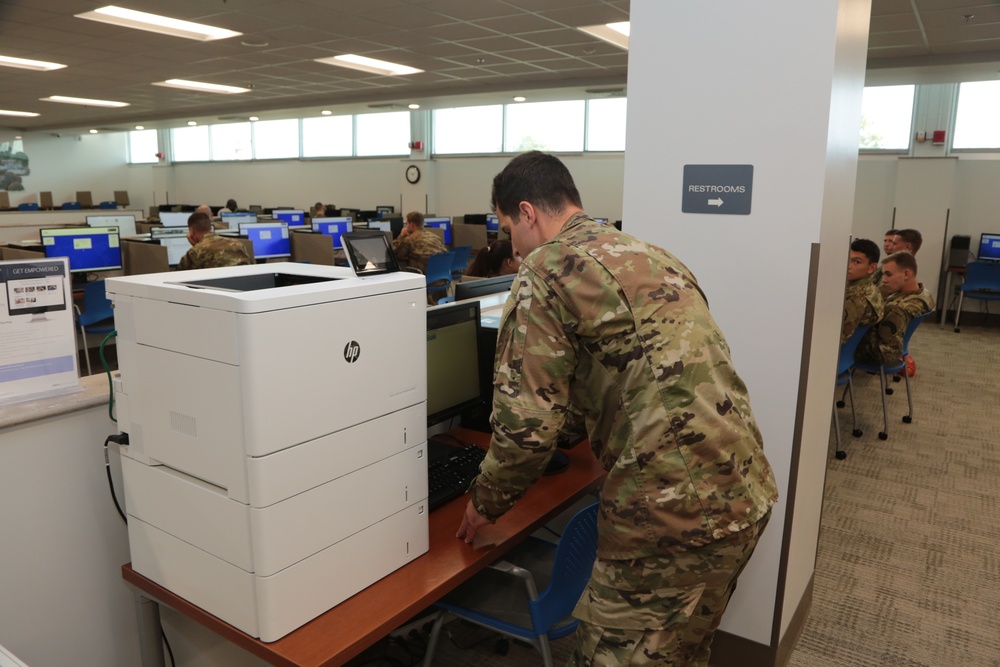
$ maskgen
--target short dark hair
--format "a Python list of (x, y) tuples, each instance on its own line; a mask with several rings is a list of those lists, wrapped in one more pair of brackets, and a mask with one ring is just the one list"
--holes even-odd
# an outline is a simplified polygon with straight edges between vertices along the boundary
[(884, 265), (890, 262), (895, 263), (898, 268), (905, 270), (910, 270), (915, 277), (917, 274), (917, 264), (914, 256), (910, 252), (902, 251), (893, 254), (884, 259), (882, 263)]
[(876, 243), (868, 239), (856, 239), (851, 243), (850, 250), (852, 251), (862, 253), (866, 256), (870, 264), (878, 264), (881, 253)]
[(895, 235), (897, 234), (899, 230), (895, 229), (890, 229), (885, 232), (884, 236)]
[(528, 201), (540, 209), (548, 213), (554, 213), (569, 204), (582, 208), (581, 198), (569, 171), (561, 161), (554, 156), (538, 151), (531, 151), (513, 158), (508, 164), (493, 180), (491, 198), (491, 207), (494, 212), (500, 211), (514, 220), (519, 220), (519, 202)]
[(203, 212), (195, 212), (190, 215), (187, 224), (190, 230), (192, 230), (203, 233), (212, 231), (212, 224), (211, 217), (207, 214)]
[(235, 199), (229, 198), (226, 203), (226, 208), (234, 212), (236, 211), (238, 207), (237, 203)]
[(412, 211), (407, 214), (405, 218), (405, 222), (414, 224), (418, 227), (424, 227), (424, 215), (417, 211)]
[(915, 255), (922, 244), (922, 236), (920, 232), (914, 229), (903, 229), (897, 231), (897, 235), (906, 243), (912, 247), (912, 251)]

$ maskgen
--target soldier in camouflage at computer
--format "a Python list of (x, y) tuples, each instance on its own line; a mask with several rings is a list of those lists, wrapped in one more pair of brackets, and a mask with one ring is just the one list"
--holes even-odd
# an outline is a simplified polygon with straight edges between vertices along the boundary
[(201, 211), (192, 214), (188, 220), (188, 240), (193, 246), (181, 259), (177, 266), (178, 270), (211, 268), (253, 264), (244, 245), (237, 239), (224, 237), (213, 233), (211, 218)]
[(598, 522), (598, 557), (588, 586), (574, 613), (581, 620), (573, 665), (707, 665), (711, 641), (739, 575), (751, 555), (778, 494), (744, 386), (733, 367), (728, 346), (708, 310), (707, 301), (688, 269), (669, 253), (593, 220), (583, 212), (580, 196), (566, 167), (555, 157), (535, 151), (516, 157), (493, 181), (493, 207), (523, 261), (501, 321), (496, 358), (492, 442), (457, 535), (471, 543), (477, 530), (502, 516), (543, 473), (572, 406), (583, 414), (593, 451), (608, 473), (601, 494)]
[(915, 317), (933, 310), (935, 306), (935, 299), (923, 285), (917, 281), (917, 262), (909, 252), (897, 252), (882, 261), (882, 293), (886, 294), (882, 318), (877, 325), (868, 331), (862, 339), (855, 354), (857, 360), (872, 364), (893, 364), (901, 358), (905, 331), (911, 320)]
[(879, 265), (879, 249), (873, 241), (866, 239), (856, 239), (850, 245), (849, 258), (840, 344), (844, 344), (859, 326), (872, 326), (881, 319), (883, 310), (883, 299), (878, 285), (873, 280), (873, 275)]
[(424, 228), (424, 216), (418, 212), (414, 211), (406, 214), (405, 225), (400, 234), (392, 243), (393, 252), (398, 260), (425, 273), (428, 259), (431, 255), (447, 252), (445, 245), (438, 235)]

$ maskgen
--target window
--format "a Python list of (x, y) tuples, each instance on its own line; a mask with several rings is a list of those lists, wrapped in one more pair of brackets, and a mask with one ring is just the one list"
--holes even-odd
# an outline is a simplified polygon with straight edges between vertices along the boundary
[(208, 161), (210, 158), (208, 126), (195, 126), (193, 127), (176, 128), (171, 131), (172, 157), (174, 162), (191, 161)]
[(249, 121), (244, 123), (218, 124), (210, 126), (211, 146), (211, 160), (248, 160), (252, 158), (251, 128)]
[(128, 135), (129, 157), (129, 163), (136, 164), (153, 163), (157, 163), (159, 159), (156, 154), (159, 150), (157, 129), (150, 130), (130, 131)]
[(502, 105), (493, 105), (433, 110), (432, 115), (433, 154), (501, 153), (503, 146), (503, 119), (504, 109)]
[(953, 149), (1000, 148), (1000, 81), (984, 81), (960, 83), (954, 135)]
[(622, 98), (612, 99), (593, 99), (588, 101), (587, 136), (586, 150), (593, 151), (625, 151), (627, 99)]
[(356, 116), (357, 128), (357, 145), (356, 156), (362, 156), (405, 155), (409, 153), (408, 144), (410, 140), (410, 113), (406, 111), (396, 112), (365, 114)]
[(299, 158), (299, 119), (283, 119), (285, 120), (261, 121), (253, 123), (253, 136), (254, 158), (263, 159)]
[(349, 156), (353, 155), (353, 117), (349, 115), (308, 118), (302, 119), (302, 157)]
[(569, 101), (545, 102), (526, 104), (507, 105), (507, 110), (504, 152), (522, 152), (536, 149), (545, 151), (576, 152), (583, 151), (585, 102), (581, 100)]
[(863, 92), (859, 147), (863, 149), (892, 150), (908, 150), (910, 146), (915, 85), (902, 85), (900, 86), (866, 87)]

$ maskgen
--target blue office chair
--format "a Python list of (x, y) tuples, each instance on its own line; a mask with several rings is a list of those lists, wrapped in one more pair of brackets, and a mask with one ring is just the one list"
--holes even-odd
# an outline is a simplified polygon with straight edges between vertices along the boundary
[(23, 203), (18, 205), (18, 211), (39, 211), (39, 203)]
[(74, 202), (64, 202), (61, 206), (61, 210), (79, 210), (83, 207), (80, 202)]
[(84, 308), (83, 312), (74, 304), (77, 322), (81, 336), (88, 375), (92, 374), (89, 352), (86, 340), (87, 333), (98, 334), (106, 334), (115, 330), (113, 308), (110, 300), (106, 297), (104, 280), (99, 280), (86, 283), (84, 290)]
[[(863, 431), (857, 427), (856, 415), (851, 380), (851, 372), (855, 364), (854, 356), (861, 339), (870, 327), (865, 325), (858, 327), (848, 340), (840, 348), (837, 370), (836, 386), (845, 386), (844, 398), (850, 395), (852, 419), (852, 436), (857, 437), (863, 436)], [(843, 399), (835, 404), (833, 414), (837, 446), (835, 455), (837, 459), (842, 460), (846, 458), (846, 452), (842, 445), (837, 408), (845, 405)]]
[[(596, 556), (598, 502), (578, 512), (567, 525), (558, 545), (532, 537), (508, 553), (505, 557), (454, 590), (436, 604), (441, 610), (434, 621), (425, 656), (424, 667), (430, 667), (442, 625), (448, 616), (455, 616), (503, 634), (530, 642), (541, 653), (546, 667), (551, 667), (553, 662), (549, 641), (559, 639), (574, 632), (578, 623), (571, 615), (588, 582)], [(537, 588), (541, 585), (547, 586), (539, 595)]]
[(472, 245), (464, 245), (458, 246), (452, 248), (453, 257), (452, 270), (452, 280), (459, 280), (466, 271), (472, 250)]
[(98, 206), (99, 209), (116, 209), (119, 207), (115, 201), (101, 201)]
[[(451, 268), (453, 260), (451, 252), (433, 254), (428, 258), (425, 273), (428, 297), (431, 303), (437, 303), (439, 296), (448, 296), (450, 291), (452, 278)], [(435, 293), (441, 295), (435, 297)]]
[(960, 332), (959, 321), (964, 298), (976, 299), (985, 303), (988, 312), (988, 302), (1000, 300), (1000, 262), (988, 262), (979, 261), (969, 263), (966, 268), (965, 281), (960, 287), (958, 305), (956, 310), (954, 330), (956, 333)]
[(888, 425), (886, 401), (885, 396), (892, 393), (891, 389), (887, 387), (887, 376), (902, 372), (907, 392), (908, 413), (901, 418), (904, 423), (912, 423), (913, 406), (910, 388), (909, 374), (907, 371), (905, 359), (909, 353), (908, 346), (910, 338), (921, 322), (934, 313), (934, 310), (912, 318), (907, 326), (903, 338), (902, 354), (901, 358), (887, 365), (877, 365), (856, 361), (854, 367), (860, 370), (879, 374), (880, 381), (884, 428), (878, 435), (879, 439), (884, 440), (888, 439)]

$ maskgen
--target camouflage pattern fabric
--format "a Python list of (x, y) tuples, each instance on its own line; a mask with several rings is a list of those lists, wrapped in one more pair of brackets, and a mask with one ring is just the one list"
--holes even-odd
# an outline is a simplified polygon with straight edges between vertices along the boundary
[(581, 621), (576, 633), (577, 647), (567, 664), (573, 667), (592, 667), (616, 665), (678, 667), (708, 667), (711, 643), (736, 585), (737, 578), (745, 567), (769, 519), (769, 514), (755, 525), (720, 541), (695, 550), (628, 561), (596, 561), (589, 585), (573, 613)]
[(183, 256), (178, 265), (178, 270), (212, 268), (253, 264), (244, 245), (238, 240), (211, 233), (205, 236)]
[(513, 285), (498, 331), (491, 448), (471, 489), (475, 510), (491, 520), (503, 515), (542, 473), (569, 418), (571, 406), (582, 414), (594, 453), (608, 474), (602, 490), (598, 524), (598, 557), (606, 559), (630, 559), (701, 547), (755, 525), (776, 501), (777, 490), (750, 407), (746, 387), (733, 368), (727, 344), (709, 312), (707, 302), (690, 271), (669, 253), (580, 214), (569, 219), (558, 234), (525, 258)]
[(872, 277), (868, 276), (848, 283), (845, 294), (842, 328), (840, 343), (844, 344), (859, 326), (871, 326), (877, 323), (882, 317), (884, 305), (883, 298), (877, 284), (872, 281)]
[(426, 273), (426, 267), (429, 256), (448, 251), (438, 234), (422, 228), (421, 230), (410, 235), (397, 237), (392, 244), (393, 251), (399, 261), (407, 264), (411, 267), (419, 269), (422, 273)]
[(933, 310), (935, 306), (935, 299), (920, 283), (917, 291), (890, 294), (885, 301), (883, 315), (877, 326), (867, 332), (861, 340), (854, 357), (859, 361), (871, 364), (890, 364), (899, 360), (902, 354), (903, 338), (907, 326), (914, 317)]

